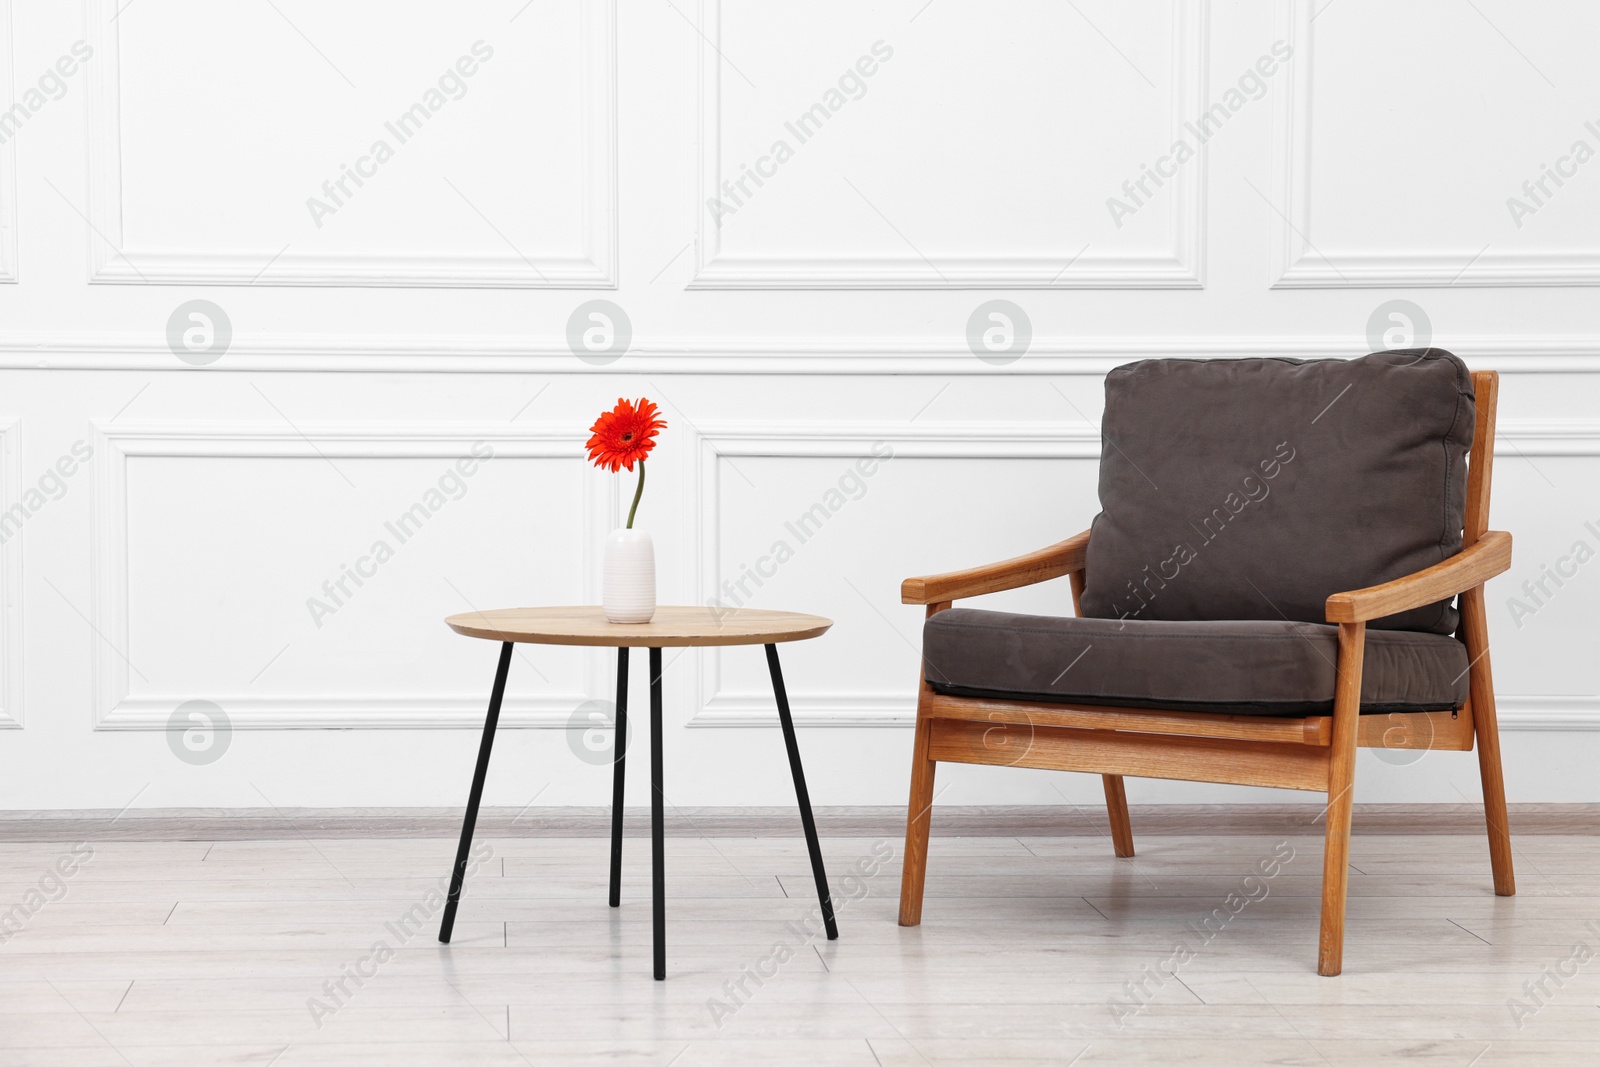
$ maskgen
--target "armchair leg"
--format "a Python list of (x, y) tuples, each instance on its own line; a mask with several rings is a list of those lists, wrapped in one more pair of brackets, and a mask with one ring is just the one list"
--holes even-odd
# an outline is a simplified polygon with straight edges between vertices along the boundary
[(921, 921), (936, 764), (929, 756), (932, 720), (928, 712), (932, 688), (923, 680), (920, 691), (912, 765), (902, 877), (899, 926), (918, 926)]
[(1488, 645), (1486, 614), (1482, 586), (1462, 594), (1461, 598), (1462, 630), (1469, 657), (1470, 691), (1495, 891), (1498, 896), (1515, 895), (1513, 862), (1494, 693)]
[[(1115, 856), (1129, 859), (1135, 855), (1131, 825), (1122, 775), (1102, 775)], [(1076, 571), (1069, 574), (1075, 614), (1081, 617), (1081, 596), (1085, 587), (1086, 572)]]
[(1331, 745), (1319, 946), (1318, 973), (1326, 977), (1341, 974), (1354, 782), (1365, 630), (1365, 622), (1339, 624), (1336, 691)]
[(1115, 856), (1127, 858), (1135, 855), (1132, 831), (1122, 775), (1102, 775)]

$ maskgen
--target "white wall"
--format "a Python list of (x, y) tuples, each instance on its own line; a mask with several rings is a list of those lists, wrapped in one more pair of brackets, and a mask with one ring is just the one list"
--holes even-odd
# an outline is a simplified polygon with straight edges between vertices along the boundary
[[(10, 808), (456, 804), (463, 798), (496, 649), (449, 634), (440, 617), (471, 607), (594, 600), (600, 543), (629, 487), (584, 465), (578, 448), (594, 415), (621, 395), (654, 397), (671, 423), (654, 458), (641, 523), (656, 535), (663, 602), (702, 602), (785, 539), (795, 553), (746, 602), (833, 616), (833, 632), (784, 654), (818, 804), (904, 803), (920, 611), (897, 603), (901, 577), (998, 558), (1076, 533), (1093, 516), (1101, 376), (1143, 355), (1359, 355), (1396, 298), (1425, 310), (1418, 334), (1504, 376), (1494, 522), (1517, 536), (1514, 572), (1491, 586), (1491, 622), (1512, 799), (1600, 801), (1599, 562), (1584, 567), (1530, 616), (1514, 619), (1506, 599), (1582, 540), (1600, 549), (1600, 162), (1587, 162), (1534, 203), (1520, 188), (1582, 142), (1600, 150), (1594, 5), (1325, 0), (1148, 2), (737, 0), (214, 4), (191, 0), (0, 3), (0, 61), (24, 116), (0, 152), (0, 505), (30, 512), (0, 551), (0, 800)], [(791, 798), (758, 650), (668, 655), (669, 795), (676, 804), (778, 804)], [(610, 656), (528, 648), (516, 660), (490, 802), (604, 803), (608, 775), (573, 756), (563, 726), (580, 703), (609, 696)], [(315, 622), (307, 605), (479, 441), (495, 456), (339, 609)], [(1439, 753), (1400, 768), (1363, 753), (1359, 800), (1452, 802), (1477, 793), (1474, 757)], [(1096, 801), (1099, 783), (1081, 776), (953, 767), (941, 803)], [(222, 759), (193, 766), (168, 747), (167, 718), (185, 700), (215, 701), (235, 727)], [(1033, 335), (1020, 359), (979, 360), (967, 346), (968, 320), (993, 298), (1022, 306)], [(197, 367), (168, 349), (168, 320), (193, 299), (220, 306), (232, 330), (221, 358)], [(568, 318), (594, 298), (626, 310), (632, 346), (614, 363), (568, 350)], [(881, 441), (894, 456), (804, 545), (785, 529)], [(1274, 800), (1292, 795), (1136, 781), (1132, 800)], [(1192, 160), (1166, 161), (1175, 139), (1217, 103), (1213, 133)], [(1003, 598), (1041, 612), (1068, 610), (1065, 586)], [(405, 143), (385, 127), (417, 103), (437, 108)], [(804, 141), (787, 127), (819, 102), (831, 117)], [(321, 187), (349, 165), (369, 175), (333, 200)], [(1148, 164), (1173, 175), (1134, 197), (1122, 190)], [(746, 164), (770, 175), (727, 197)]]

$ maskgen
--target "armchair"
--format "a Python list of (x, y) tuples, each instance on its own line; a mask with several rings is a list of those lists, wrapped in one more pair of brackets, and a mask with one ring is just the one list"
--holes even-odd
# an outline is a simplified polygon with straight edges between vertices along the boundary
[[(926, 609), (899, 922), (912, 927), (921, 921), (935, 770), (940, 761), (1101, 773), (1115, 854), (1132, 857), (1134, 848), (1123, 777), (1137, 776), (1289, 788), (1327, 793), (1318, 972), (1341, 973), (1356, 748), (1478, 749), (1495, 893), (1515, 894), (1484, 601), (1484, 583), (1510, 566), (1511, 536), (1487, 529), (1498, 381), (1495, 372), (1470, 372), (1450, 353), (1431, 349), (1378, 353), (1356, 360), (1150, 360), (1108, 375), (1100, 492), (1103, 510), (1091, 530), (1032, 553), (985, 566), (904, 580), (901, 600)], [(952, 609), (957, 600), (1064, 577), (1069, 579), (1075, 618)]]

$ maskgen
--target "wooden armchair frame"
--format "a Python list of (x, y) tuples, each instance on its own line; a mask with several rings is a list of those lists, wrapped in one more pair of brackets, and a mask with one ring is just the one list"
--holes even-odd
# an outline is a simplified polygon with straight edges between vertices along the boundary
[[(1335, 700), (1333, 714), (1295, 718), (1135, 709), (953, 696), (936, 692), (921, 678), (914, 745), (899, 923), (913, 927), (921, 921), (935, 771), (939, 761), (1081, 771), (1102, 774), (1115, 855), (1131, 858), (1134, 851), (1123, 776), (1150, 777), (1325, 791), (1327, 797), (1318, 973), (1330, 977), (1341, 972), (1355, 757), (1357, 747), (1478, 750), (1495, 893), (1510, 897), (1515, 889), (1484, 601), (1484, 583), (1510, 566), (1511, 536), (1487, 530), (1498, 385), (1496, 372), (1474, 372), (1476, 427), (1469, 465), (1462, 552), (1432, 567), (1381, 585), (1332, 595), (1326, 601), (1326, 620), (1339, 626)], [(1469, 701), (1458, 711), (1362, 715), (1358, 714), (1367, 621), (1455, 596), (1461, 596), (1458, 639), (1465, 643), (1469, 664)], [(902, 585), (903, 603), (924, 605), (930, 617), (956, 600), (1068, 576), (1076, 611), (1083, 590), (1089, 532), (1007, 561), (939, 575), (909, 578)]]

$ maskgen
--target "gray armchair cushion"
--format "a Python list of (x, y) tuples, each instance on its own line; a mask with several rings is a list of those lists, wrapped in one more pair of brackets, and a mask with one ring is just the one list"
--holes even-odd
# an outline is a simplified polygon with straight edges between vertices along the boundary
[[(923, 641), (926, 678), (935, 690), (958, 695), (1085, 704), (1269, 715), (1328, 714), (1333, 710), (1337, 652), (1337, 626), (1290, 621), (1183, 622), (1051, 617), (969, 609), (948, 609), (926, 620)], [(1368, 630), (1362, 681), (1362, 713), (1436, 711), (1460, 708), (1468, 695), (1468, 658), (1463, 644), (1452, 637), (1420, 632)]]
[[(1107, 376), (1100, 479), (1101, 512), (1092, 527), (1082, 608), (1084, 616), (1152, 621), (1245, 620), (1324, 622), (1328, 595), (1386, 582), (1437, 563), (1461, 550), (1467, 456), (1475, 426), (1471, 376), (1458, 358), (1440, 349), (1380, 352), (1353, 360), (1302, 361), (1290, 359), (1146, 360), (1117, 368)], [(1451, 633), (1458, 623), (1454, 604), (1443, 602), (1371, 622), (1368, 627)]]

